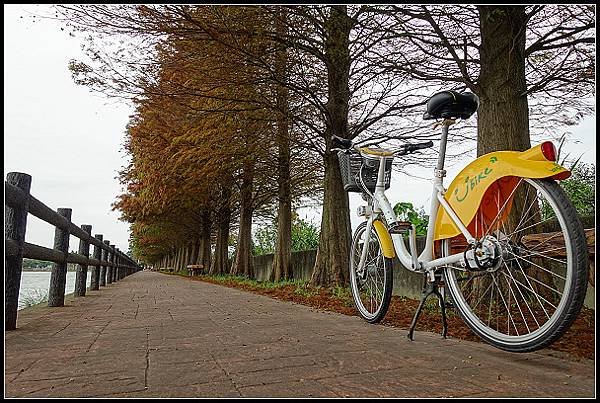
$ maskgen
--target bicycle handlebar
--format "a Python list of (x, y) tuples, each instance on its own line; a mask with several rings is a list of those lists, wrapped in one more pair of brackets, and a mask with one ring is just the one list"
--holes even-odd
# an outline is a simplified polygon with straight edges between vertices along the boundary
[(404, 146), (406, 152), (408, 153), (413, 152), (417, 150), (433, 147), (433, 143), (432, 141), (428, 141), (428, 142), (412, 144), (408, 144)]
[(349, 139), (342, 138), (335, 135), (332, 135), (332, 149), (340, 148), (346, 150), (352, 148), (353, 144), (353, 142)]
[[(346, 139), (333, 135), (332, 138), (332, 146), (331, 151), (341, 151), (346, 153), (350, 153), (354, 151), (359, 154), (360, 150), (360, 147), (354, 145), (352, 141), (348, 139)], [(421, 143), (407, 144), (400, 147), (394, 154), (396, 156), (400, 156), (408, 154), (414, 152), (418, 150), (429, 148), (433, 146), (433, 141), (429, 141)]]

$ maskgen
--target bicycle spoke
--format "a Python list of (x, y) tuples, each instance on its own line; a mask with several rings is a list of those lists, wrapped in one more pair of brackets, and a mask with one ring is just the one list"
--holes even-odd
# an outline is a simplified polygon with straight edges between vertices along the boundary
[(527, 273), (522, 273), (525, 274), (523, 275), (527, 277), (538, 284), (539, 284), (554, 292), (560, 296), (562, 297), (562, 293), (559, 291), (540, 281), (534, 277), (532, 277), (526, 274)]
[[(541, 253), (535, 252), (529, 249), (522, 248), (518, 246), (516, 247), (519, 248), (519, 249), (531, 253), (528, 255), (520, 255), (518, 256), (525, 257), (538, 256), (547, 259), (566, 265), (568, 263), (565, 261), (561, 260), (548, 256), (545, 255)], [(552, 250), (550, 251), (562, 250), (560, 249), (564, 249), (567, 247), (563, 247)]]
[(487, 321), (488, 326), (490, 325), (491, 315), (492, 308), (493, 302), (493, 292), (494, 290), (493, 287), (490, 293), (490, 301), (488, 311), (488, 323)]
[[(510, 238), (510, 236), (523, 231), (527, 229), (529, 229), (541, 224), (544, 223), (552, 221), (552, 217), (548, 219), (544, 220), (534, 224), (528, 226), (518, 230), (516, 230), (506, 236), (509, 238)], [(528, 221), (533, 218), (535, 218), (535, 216), (532, 216)]]
[(366, 228), (358, 235), (354, 236), (366, 241), (362, 243), (359, 241), (353, 245), (353, 254), (354, 258), (353, 263), (355, 270), (361, 258), (364, 248), (366, 248), (364, 265), (360, 274), (353, 272), (353, 278), (351, 282), (352, 291), (355, 295), (355, 301), (362, 316), (366, 318), (379, 313), (386, 297), (385, 264), (385, 258), (382, 252), (379, 240), (374, 229), (367, 236)]
[[(508, 322), (512, 323), (518, 336), (519, 335), (518, 330), (515, 325), (511, 315), (509, 307), (506, 302), (501, 292), (499, 294), (505, 307), (507, 311), (508, 318), (507, 319), (507, 327), (508, 335), (510, 335), (510, 327), (508, 324)], [(492, 273), (492, 280), (495, 285), (498, 286), (496, 282), (495, 275), (494, 277)]]
[(487, 292), (490, 288), (492, 285), (492, 283), (490, 283), (490, 284), (482, 294), (480, 297), (480, 298), (477, 303), (472, 309), (475, 310), (476, 308), (483, 299), (483, 298), (487, 293)]
[(543, 297), (536, 293), (533, 289), (526, 286), (526, 285), (515, 279), (515, 282), (522, 286), (527, 290), (534, 294), (539, 301), (541, 306), (544, 310), (546, 314), (548, 319), (550, 319), (550, 317), (541, 302), (542, 301), (546, 302), (549, 305), (556, 309), (556, 306), (554, 305)]
[[(529, 206), (527, 210), (523, 213), (520, 219), (515, 228), (516, 229), (518, 229), (522, 223), (524, 218), (527, 217), (528, 214), (532, 207), (533, 207), (534, 203), (529, 203)], [(530, 186), (527, 186), (527, 192), (524, 199), (524, 205), (523, 207), (528, 204), (527, 202), (529, 197), (529, 194)]]
[[(504, 210), (513, 196), (516, 190), (519, 186), (523, 179), (521, 177), (518, 182), (515, 186), (511, 193), (506, 199), (502, 207), (498, 212), (496, 216), (492, 222), (487, 229), (491, 229), (495, 223), (501, 216)], [(487, 230), (484, 234), (483, 238), (488, 235), (488, 231)]]
[[(525, 280), (528, 284), (530, 288), (529, 288), (524, 285), (523, 284), (524, 288), (531, 292), (534, 295), (538, 302), (540, 306), (543, 310), (546, 315), (547, 318), (550, 319), (550, 317), (547, 311), (542, 303), (540, 299), (541, 297), (534, 291), (530, 281), (529, 280), (529, 276), (527, 276), (524, 270), (519, 261), (516, 262), (519, 266), (520, 270), (523, 275)], [(517, 281), (520, 285), (521, 283)]]
[(514, 300), (520, 313), (526, 328), (528, 332), (532, 332), (531, 331), (524, 316), (523, 312), (521, 308), (517, 298), (512, 289), (511, 284), (507, 276), (505, 274), (505, 279), (507, 283), (510, 294), (512, 294)]
[[(447, 286), (457, 307), (469, 326), (480, 336), (491, 343), (509, 351), (530, 351), (547, 346), (565, 331), (557, 327), (562, 322), (564, 330), (574, 317), (571, 303), (581, 303), (584, 274), (575, 278), (572, 273), (584, 273), (577, 258), (585, 243), (573, 235), (580, 231), (574, 219), (574, 210), (567, 202), (557, 183), (546, 179), (517, 178), (501, 182), (487, 190), (481, 205), (468, 226), (479, 242), (471, 253), (479, 258), (481, 266), (477, 268), (464, 267), (463, 271), (449, 264), (445, 268)], [(446, 257), (456, 253), (455, 246), (465, 241), (462, 237), (443, 241), (442, 257)]]
[[(554, 249), (549, 249), (542, 251), (538, 251), (534, 252), (538, 255), (541, 255), (545, 257), (545, 258), (549, 258), (549, 256), (546, 256), (544, 255), (545, 253), (554, 252), (561, 250), (565, 250), (566, 248), (566, 246), (561, 246), (563, 247), (552, 248)], [(519, 247), (518, 245), (517, 247), (523, 250), (528, 252), (532, 252), (531, 250)], [(528, 257), (530, 255), (527, 255), (524, 257)], [(562, 263), (566, 264), (566, 262), (564, 262)]]
[(559, 275), (527, 259), (525, 259), (520, 256), (513, 253), (509, 251), (510, 254), (513, 255), (516, 259), (514, 260), (520, 259), (530, 264), (535, 266), (540, 269), (557, 277), (566, 282), (566, 278)]
[(559, 236), (562, 236), (561, 232), (556, 234), (548, 238), (540, 243), (534, 246), (536, 247), (532, 248), (535, 249), (549, 241)]
[[(537, 320), (536, 316), (532, 310), (526, 299), (523, 295), (520, 288), (519, 288), (517, 284), (516, 288), (529, 311), (539, 329), (540, 325)], [(504, 266), (505, 264), (506, 271), (502, 273), (507, 272), (515, 283), (516, 285), (516, 281), (513, 276), (511, 272), (505, 263)]]

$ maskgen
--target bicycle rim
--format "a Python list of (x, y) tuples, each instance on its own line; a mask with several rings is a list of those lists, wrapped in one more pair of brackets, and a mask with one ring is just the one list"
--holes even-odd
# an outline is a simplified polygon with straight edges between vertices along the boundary
[[(350, 274), (351, 289), (355, 305), (361, 317), (372, 323), (380, 321), (386, 313), (388, 308), (392, 290), (391, 259), (385, 258), (379, 239), (375, 230), (371, 229), (370, 234), (366, 234), (366, 223), (362, 223), (357, 229), (353, 238), (351, 251)], [(368, 250), (363, 273), (357, 273), (357, 269), (365, 243)]]
[[(482, 216), (476, 217), (482, 225), (476, 227), (475, 237), (479, 239), (483, 236), (493, 237), (502, 250), (502, 258), (495, 269), (484, 271), (466, 271), (450, 267), (445, 270), (447, 286), (449, 292), (462, 317), (475, 333), (491, 344), (510, 351), (532, 351), (543, 347), (560, 337), (574, 319), (580, 308), (585, 294), (585, 282), (582, 282), (581, 236), (578, 232), (575, 211), (556, 183), (517, 177), (518, 182), (511, 195), (512, 200), (502, 200), (498, 196), (497, 215), (492, 219)], [(501, 218), (511, 203), (513, 212), (512, 220)], [(443, 246), (444, 254), (449, 254), (450, 241), (445, 241)]]

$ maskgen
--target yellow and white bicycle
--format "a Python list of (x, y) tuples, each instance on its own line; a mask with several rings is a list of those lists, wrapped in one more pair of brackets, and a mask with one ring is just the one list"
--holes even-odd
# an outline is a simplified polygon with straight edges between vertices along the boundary
[[(584, 231), (575, 209), (556, 181), (569, 177), (571, 172), (556, 163), (556, 148), (549, 141), (522, 152), (498, 151), (481, 156), (464, 168), (446, 190), (443, 185), (445, 153), (449, 128), (458, 119), (467, 119), (477, 111), (479, 101), (475, 94), (444, 91), (433, 96), (427, 104), (425, 119), (441, 119), (442, 129), (439, 156), (434, 173), (429, 219), (424, 250), (418, 254), (415, 226), (398, 220), (385, 194), (390, 185), (393, 158), (433, 146), (432, 142), (405, 145), (395, 150), (356, 147), (350, 140), (334, 137), (332, 147), (338, 151), (345, 191), (362, 193), (367, 204), (358, 208), (358, 215), (365, 218), (353, 234), (350, 263), (350, 282), (355, 305), (361, 317), (372, 323), (380, 321), (386, 314), (392, 295), (392, 263), (396, 257), (405, 268), (425, 275), (427, 280), (422, 300), (409, 331), (411, 339), (421, 309), (428, 296), (435, 295), (439, 298), (446, 337), (445, 291), (463, 319), (483, 341), (502, 349), (515, 352), (527, 352), (545, 347), (561, 336), (576, 318), (584, 301), (587, 285), (588, 257)], [(403, 239), (408, 234), (408, 249)]]

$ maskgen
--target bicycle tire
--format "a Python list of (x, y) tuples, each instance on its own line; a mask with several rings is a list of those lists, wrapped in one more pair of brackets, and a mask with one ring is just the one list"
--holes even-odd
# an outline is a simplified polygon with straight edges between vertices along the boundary
[[(379, 277), (383, 282), (381, 290), (381, 301), (378, 302), (376, 309), (368, 309), (361, 298), (361, 293), (360, 284), (370, 284), (366, 280), (358, 277), (356, 270), (362, 251), (360, 245), (361, 235), (366, 231), (366, 222), (362, 222), (357, 228), (353, 236), (351, 249), (350, 268), (350, 285), (354, 303), (359, 315), (365, 320), (370, 323), (376, 323), (382, 320), (387, 313), (391, 299), (393, 284), (393, 275), (392, 271), (393, 259), (385, 257), (381, 246), (381, 242), (374, 227), (371, 228), (371, 233), (369, 239), (369, 244), (371, 244), (371, 240), (376, 240), (376, 244), (378, 256), (373, 258), (376, 264), (382, 267), (375, 267), (372, 263), (367, 269), (376, 276), (382, 269), (383, 274)], [(379, 291), (376, 285), (376, 291)]]
[[(564, 287), (555, 310), (546, 323), (528, 335), (520, 335), (514, 321), (510, 314), (512, 308), (511, 304), (504, 304), (517, 334), (511, 336), (509, 320), (507, 320), (508, 335), (490, 327), (490, 320), (487, 325), (476, 313), (477, 306), (471, 307), (459, 287), (456, 269), (449, 267), (444, 268), (445, 283), (450, 297), (462, 318), (475, 334), (489, 344), (504, 350), (514, 352), (529, 352), (541, 349), (556, 341), (566, 332), (578, 315), (584, 302), (587, 289), (588, 267), (588, 257), (586, 240), (584, 231), (575, 209), (562, 188), (552, 179), (532, 179), (522, 178), (548, 198), (548, 203), (554, 211), (562, 233), (566, 258), (565, 262)], [(518, 305), (526, 328), (530, 330), (524, 313), (526, 309), (519, 306), (519, 293), (513, 293), (514, 297), (513, 305)], [(535, 266), (535, 259), (549, 259), (547, 256), (530, 249), (528, 256)], [(449, 255), (450, 241), (445, 239), (442, 244), (442, 255)], [(524, 278), (528, 277), (526, 271), (519, 263), (513, 273), (522, 272)], [(531, 312), (536, 324), (538, 319), (522, 294), (526, 306)], [(547, 305), (544, 298), (539, 299), (541, 308)], [(563, 281), (552, 278), (555, 287)], [(540, 279), (533, 278), (529, 288), (536, 290), (532, 283)], [(517, 280), (513, 283), (518, 291), (521, 286)], [(490, 313), (494, 304), (490, 302), (489, 308)], [(503, 291), (498, 287), (498, 294), (502, 295)], [(490, 293), (490, 301), (492, 300), (493, 287)], [(508, 289), (512, 287), (507, 279)], [(534, 265), (529, 266), (539, 271)], [(506, 266), (507, 271), (513, 269)], [(558, 267), (558, 262), (552, 264)], [(545, 291), (539, 286), (540, 291)], [(536, 301), (530, 298), (530, 302)], [(495, 284), (495, 280), (490, 285)]]

